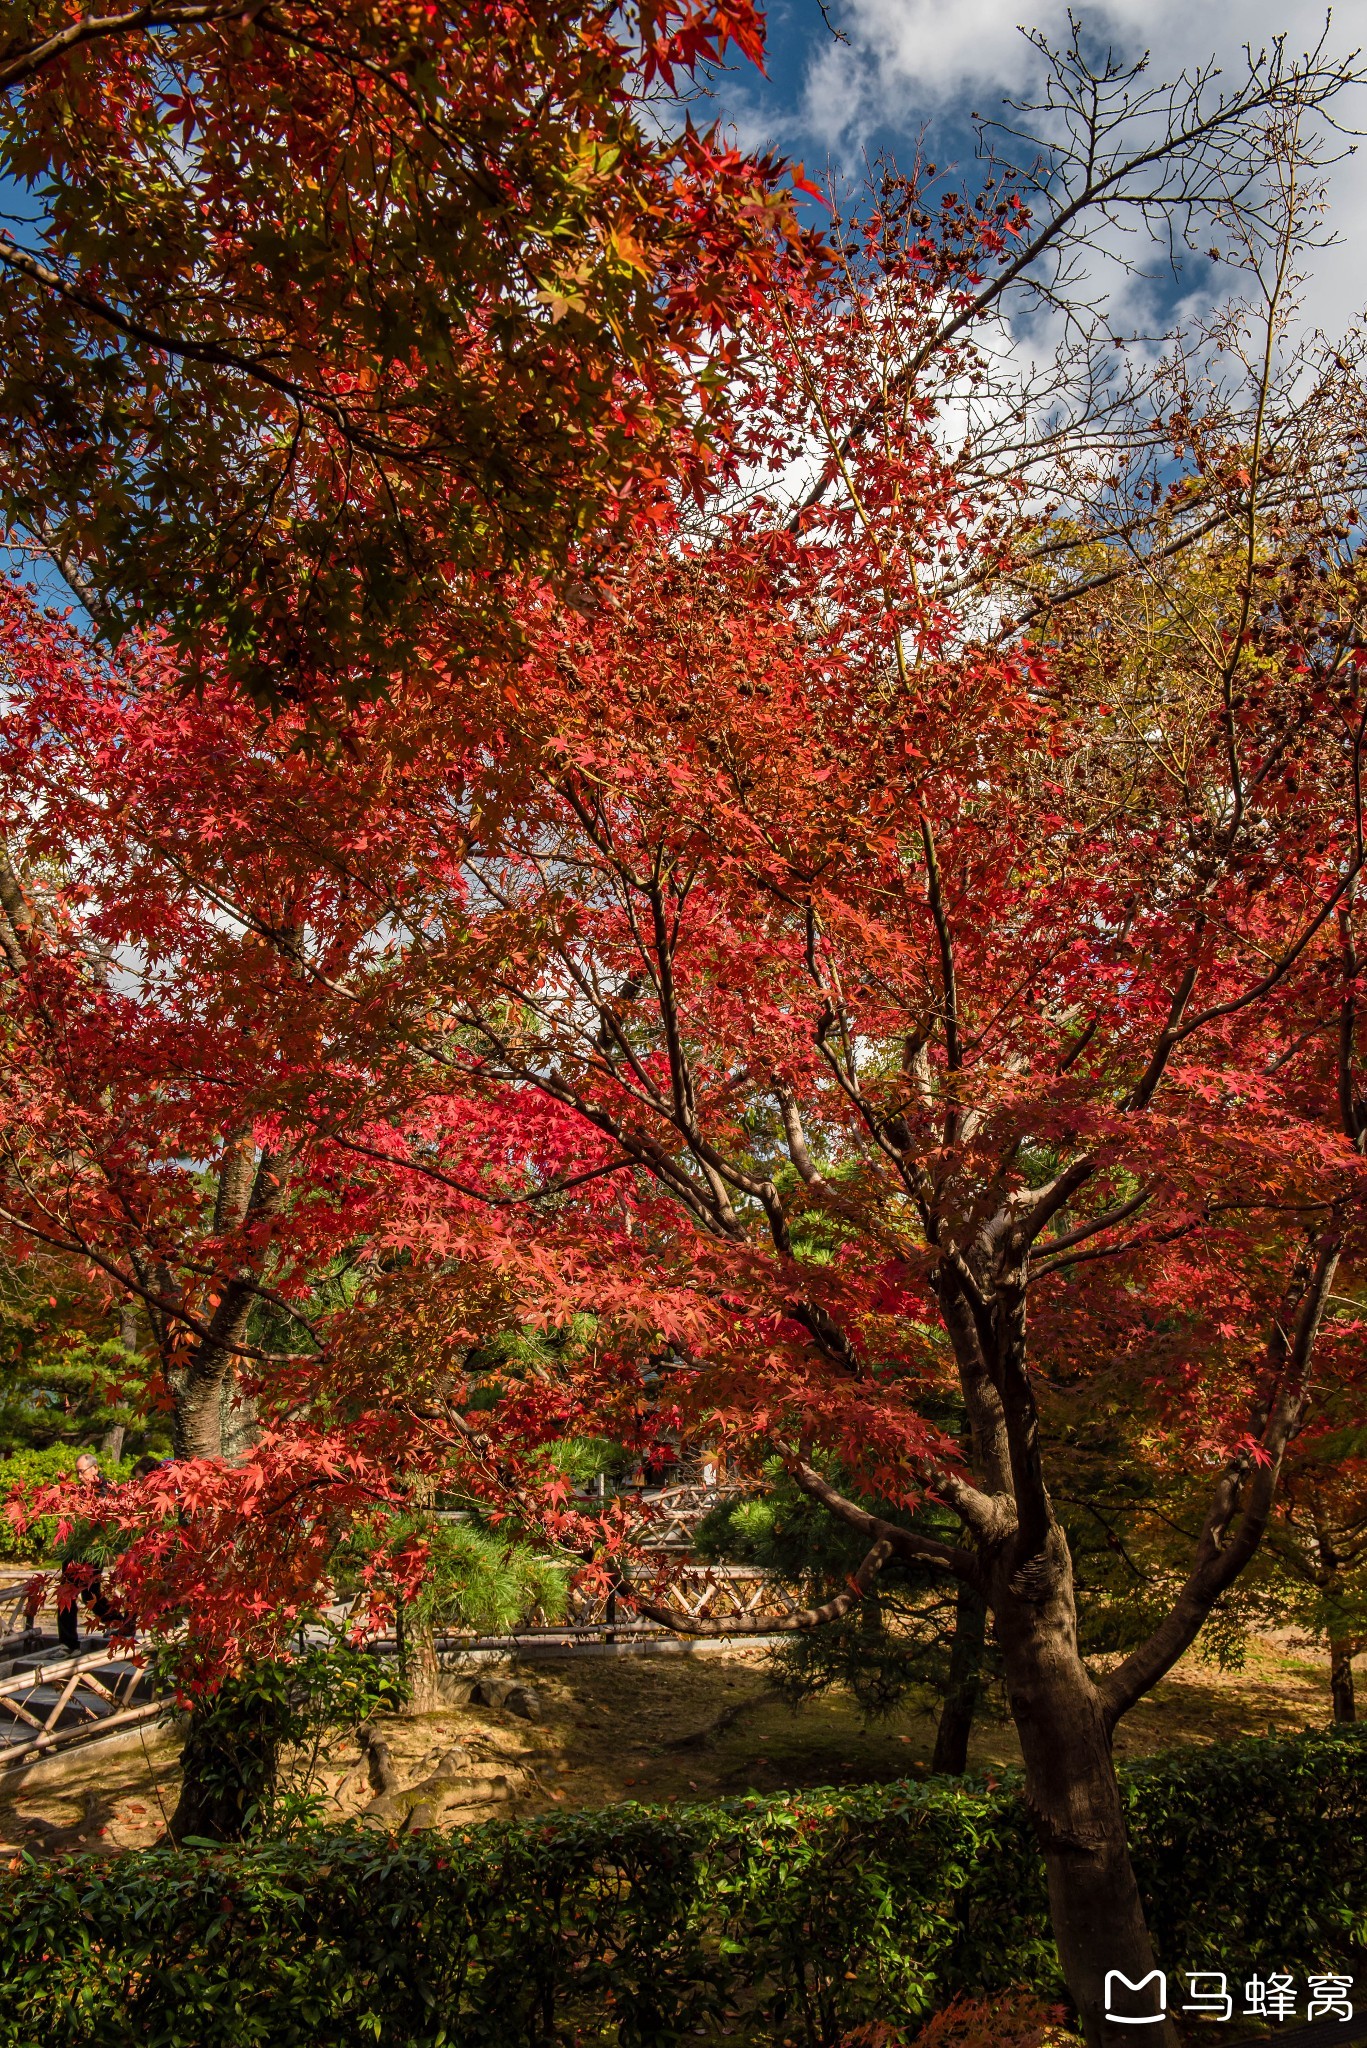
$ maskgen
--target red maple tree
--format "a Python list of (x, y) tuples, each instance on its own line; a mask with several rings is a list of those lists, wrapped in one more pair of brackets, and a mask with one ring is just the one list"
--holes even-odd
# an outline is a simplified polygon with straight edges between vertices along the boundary
[[(614, 1166), (615, 1211), (567, 1199), (541, 1232), (558, 1301), (594, 1305), (618, 1367), (570, 1389), (582, 1412), (615, 1418), (642, 1331), (665, 1350), (667, 1399), (754, 1458), (778, 1449), (801, 1486), (869, 1542), (848, 1592), (791, 1620), (808, 1627), (847, 1609), (896, 1555), (974, 1587), (989, 1605), (1046, 1864), (1060, 1956), (1090, 2041), (1103, 2041), (1105, 1972), (1141, 1979), (1153, 1964), (1110, 1755), (1116, 1723), (1179, 1659), (1262, 1542), (1285, 1456), (1325, 1376), (1354, 1389), (1363, 1364), (1360, 1320), (1333, 1311), (1340, 1268), (1360, 1255), (1366, 1123), (1357, 990), (1367, 652), (1359, 575), (1336, 554), (1334, 517), (1259, 394), (1254, 448), (1201, 436), (1201, 460), (1224, 496), (1216, 535), (1183, 543), (1213, 593), (1199, 629), (1175, 596), (1141, 690), (1112, 647), (1109, 702), (1073, 686), (1096, 639), (1061, 623), (1052, 645), (972, 638), (944, 591), (970, 523), (999, 551), (1000, 529), (964, 500), (925, 403), (883, 409), (877, 437), (844, 432), (873, 324), (842, 295), (791, 293), (769, 338), (789, 412), (772, 445), (823, 436), (845, 483), (837, 506), (796, 524), (765, 506), (635, 551), (587, 616), (546, 610), (518, 682), (519, 762), (540, 727), (541, 775), (519, 781), (496, 848), (467, 847), (459, 907), (436, 876), (423, 906), (432, 940), (406, 962), (404, 993), (441, 1031), (433, 1097), (453, 1101), (441, 1170), (494, 1194), (548, 1177), (527, 1105), (553, 1110), (557, 1171), (588, 1176)], [(1072, 1556), (1050, 1489), (1049, 1386), (1112, 1400), (1119, 1382), (1172, 1457), (1209, 1470), (1205, 1523), (1171, 1603), (1147, 1638), (1107, 1671), (1090, 1671), (1079, 1652)], [(821, 1476), (822, 1450), (888, 1501), (934, 1498), (959, 1519), (957, 1542), (870, 1514)], [(1300, 498), (1278, 529), (1261, 492), (1291, 461)], [(912, 261), (890, 282), (927, 306), (941, 287)], [(956, 1439), (926, 1417), (949, 1393), (963, 1420)], [(701, 1626), (642, 1592), (642, 1607), (684, 1631)], [(487, 1140), (500, 1103), (508, 1122), (494, 1161)]]
[[(97, 1265), (130, 1224), (104, 1162), (122, 1062), (138, 1109), (128, 1175), (138, 1231), (241, 1124), (235, 1090), (248, 1089), (254, 1152), (305, 1158), (297, 1207), (246, 1210), (204, 1237), (177, 1220), (181, 1329), (195, 1330), (189, 1278), (260, 1290), (263, 1234), (298, 1230), (301, 1269), (337, 1242), (328, 1216), (355, 1201), (353, 1228), (437, 1268), (407, 1348), (396, 1320), (387, 1365), (375, 1322), (409, 1278), (311, 1352), (253, 1362), (269, 1445), (205, 1486), (247, 1492), (321, 1472), (330, 1427), (350, 1460), (402, 1449), (622, 1570), (622, 1538), (535, 1485), (534, 1451), (550, 1435), (640, 1408), (642, 1349), (654, 1354), (667, 1404), (755, 1462), (777, 1450), (802, 1488), (869, 1542), (851, 1588), (793, 1623), (812, 1626), (859, 1598), (895, 1554), (977, 1589), (991, 1610), (1049, 1877), (1060, 1956), (1090, 2041), (1104, 2041), (1104, 1972), (1142, 1978), (1152, 1962), (1111, 1760), (1115, 1724), (1183, 1653), (1262, 1540), (1286, 1451), (1324, 1375), (1352, 1392), (1361, 1336), (1332, 1299), (1360, 1249), (1365, 1131), (1357, 979), (1364, 728), (1362, 594), (1322, 479), (1258, 393), (1253, 436), (1197, 417), (1159, 436), (1199, 477), (1182, 556), (1206, 582), (1165, 594), (1147, 666), (1076, 601), (1030, 639), (963, 597), (1023, 577), (1012, 493), (950, 455), (938, 414), (976, 368), (963, 327), (984, 266), (1009, 265), (1021, 218), (1006, 203), (938, 240), (875, 221), (860, 290), (795, 274), (754, 321), (757, 376), (741, 447), (750, 463), (819, 459), (806, 504), (718, 501), (627, 548), (567, 609), (543, 586), (524, 588), (520, 661), (480, 671), (468, 710), (422, 683), (373, 715), (355, 754), (318, 762), (234, 722), (233, 700), (61, 665), (49, 629), (13, 611), (10, 666), (38, 679), (34, 712), (14, 706), (8, 829), (34, 834), (28, 869), (7, 883), (10, 1043), (49, 1079), (10, 1116), (9, 1220), (40, 1238), (59, 1197)], [(1210, 1471), (1208, 1518), (1168, 1613), (1114, 1669), (1089, 1671), (1078, 1648), (1071, 1555), (1051, 1493), (1052, 1386), (1146, 1411), (1165, 1455)], [(126, 990), (67, 934), (77, 886), (44, 878), (67, 829), (26, 794), (60, 729), (93, 746), (112, 725), (80, 827), (106, 863), (155, 842), (155, 910), (96, 917), (97, 940), (195, 967), (177, 1001), (118, 1038)], [(461, 1347), (482, 1313), (559, 1317), (592, 1309), (600, 1343), (489, 1409), (470, 1400)], [(905, 1507), (929, 1495), (959, 1520), (953, 1542), (868, 1513), (821, 1476), (819, 1451)], [(186, 1550), (166, 1511), (132, 1560), (146, 1602)], [(1100, 574), (1078, 584), (1114, 590), (1124, 569), (1086, 532)], [(296, 1608), (325, 1569), (322, 1540), (290, 1587)], [(169, 1315), (131, 1261), (115, 1276)], [(233, 1042), (254, 1001), (270, 1033)]]
[[(428, 694), (354, 721), (350, 744), (325, 760), (307, 747), (303, 714), (264, 724), (227, 679), (187, 695), (182, 668), (162, 640), (129, 640), (114, 658), (12, 581), (0, 586), (0, 641), (8, 691), (0, 718), (0, 944), (3, 997), (0, 1224), (16, 1258), (28, 1248), (68, 1263), (112, 1310), (130, 1305), (152, 1346), (151, 1390), (170, 1415), (174, 1463), (101, 1499), (69, 1486), (14, 1512), (87, 1515), (117, 1534), (121, 1555), (107, 1582), (112, 1602), (149, 1640), (189, 1630), (183, 1672), (202, 1683), (282, 1645), (302, 1615), (326, 1603), (331, 1556), (351, 1520), (410, 1503), (407, 1488), (450, 1458), (441, 1369), (427, 1376), (395, 1339), (394, 1306), (415, 1253), (437, 1271), (410, 1321), (456, 1351), (509, 1326), (530, 1286), (497, 1276), (526, 1246), (503, 1232), (486, 1165), (506, 1140), (506, 1120), (431, 1091), (432, 1021), (411, 999), (412, 966), (426, 942), (418, 879), (459, 905), (476, 824), (464, 799), (471, 740), (450, 715), (434, 735)], [(532, 1108), (522, 1113), (554, 1198), (573, 1144)], [(466, 1182), (441, 1169), (452, 1124), (481, 1163)], [(529, 1448), (556, 1432), (571, 1412), (557, 1395), (523, 1430)], [(535, 1506), (538, 1525), (553, 1533), (564, 1504), (552, 1489)]]

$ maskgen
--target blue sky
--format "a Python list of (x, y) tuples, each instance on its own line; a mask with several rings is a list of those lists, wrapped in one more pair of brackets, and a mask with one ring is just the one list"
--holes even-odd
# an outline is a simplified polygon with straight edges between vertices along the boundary
[[(1068, 37), (1069, 0), (828, 0), (829, 17), (849, 38), (843, 45), (831, 36), (816, 0), (776, 0), (769, 13), (769, 78), (763, 81), (743, 66), (716, 81), (716, 107), (747, 143), (773, 143), (815, 172), (832, 166), (854, 176), (865, 153), (887, 148), (905, 154), (927, 124), (936, 161), (963, 161), (971, 152), (970, 110), (993, 115), (1007, 92), (1028, 93), (1038, 62), (1019, 32), (1020, 25), (1041, 29), (1056, 43)], [(1169, 76), (1215, 57), (1232, 77), (1243, 70), (1243, 46), (1264, 47), (1281, 34), (1294, 54), (1316, 44), (1327, 29), (1324, 0), (1108, 0), (1108, 5), (1076, 5), (1088, 34), (1131, 59), (1149, 52), (1154, 75)], [(1338, 333), (1363, 312), (1367, 299), (1367, 148), (1366, 144), (1331, 171), (1328, 199), (1341, 247), (1321, 255), (1305, 295), (1309, 321)], [(1367, 41), (1367, 0), (1351, 0), (1327, 20), (1329, 48), (1342, 56)], [(1349, 122), (1367, 131), (1367, 88), (1360, 88), (1343, 106)]]

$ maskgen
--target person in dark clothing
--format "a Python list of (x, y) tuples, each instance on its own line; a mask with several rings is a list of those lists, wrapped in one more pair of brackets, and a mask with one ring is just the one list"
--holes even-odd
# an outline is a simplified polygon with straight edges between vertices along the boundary
[[(102, 1593), (100, 1570), (75, 1553), (64, 1558), (57, 1594), (57, 1622), (59, 1639), (63, 1647), (73, 1654), (79, 1651), (79, 1604), (83, 1598), (101, 1624), (118, 1620), (117, 1611)], [(76, 1476), (84, 1485), (92, 1488), (98, 1497), (113, 1491), (93, 1453), (84, 1453), (77, 1459)]]

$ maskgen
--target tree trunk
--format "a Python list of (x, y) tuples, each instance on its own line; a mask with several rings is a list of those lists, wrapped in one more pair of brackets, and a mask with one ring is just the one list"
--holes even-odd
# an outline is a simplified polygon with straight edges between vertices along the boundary
[(182, 1784), (178, 1804), (169, 1824), (170, 1837), (178, 1845), (189, 1836), (218, 1841), (239, 1841), (249, 1832), (254, 1816), (273, 1791), (279, 1764), (279, 1738), (260, 1714), (233, 1712), (226, 1698), (217, 1695), (193, 1707), (181, 1758)]
[[(396, 1647), (400, 1670), (408, 1689), (408, 1696), (402, 1711), (408, 1717), (435, 1711), (443, 1704), (440, 1669), (435, 1642), (435, 1616), (429, 1602), (425, 1607), (408, 1604), (400, 1596), (396, 1601)], [(417, 1474), (408, 1479), (407, 1492), (418, 1511), (432, 1511), (436, 1506), (437, 1490), (435, 1478), (430, 1474)]]
[(1334, 1723), (1353, 1724), (1356, 1718), (1354, 1677), (1352, 1663), (1357, 1644), (1350, 1638), (1331, 1635), (1330, 1644), (1332, 1715)]
[[(239, 1361), (266, 1256), (265, 1245), (258, 1245), (231, 1277), (223, 1276), (207, 1327), (200, 1335), (188, 1365), (168, 1374), (174, 1391), (173, 1440), (177, 1459), (202, 1458), (240, 1462), (257, 1438), (254, 1403), (240, 1394)], [(263, 1225), (275, 1217), (284, 1198), (286, 1175), (281, 1162), (266, 1149), (258, 1157), (249, 1123), (229, 1135), (220, 1166), (213, 1226), (216, 1237), (232, 1232), (252, 1218)], [(169, 1274), (161, 1284), (164, 1294), (175, 1293)]]
[(222, 1454), (222, 1374), (198, 1372), (192, 1367), (173, 1382), (174, 1404), (172, 1426), (174, 1455), (179, 1461), (198, 1458), (219, 1459)]
[(255, 1401), (251, 1395), (242, 1391), (239, 1374), (234, 1371), (225, 1375), (219, 1392), (221, 1454), (229, 1463), (238, 1464), (244, 1461), (260, 1436), (260, 1427)]
[(417, 1610), (400, 1601), (396, 1605), (396, 1648), (401, 1672), (409, 1691), (402, 1711), (405, 1716), (416, 1716), (435, 1711), (444, 1704), (433, 1624)]
[[(1055, 1528), (1043, 1553), (993, 1587), (995, 1633), (1002, 1649), (1010, 1704), (1024, 1757), (1027, 1799), (1046, 1865), (1052, 1924), (1060, 1961), (1089, 2048), (1119, 2048), (1139, 2038), (1133, 2019), (1160, 2010), (1154, 1984), (1141, 1994), (1117, 1986), (1112, 2008), (1132, 2022), (1106, 2018), (1107, 1979), (1115, 1971), (1137, 1988), (1156, 1971), (1156, 1963), (1130, 1856), (1110, 1737), (1095, 1689), (1078, 1653), (1071, 1575), (1065, 1540)], [(1177, 2036), (1169, 2020), (1140, 2029), (1151, 2048), (1176, 2048)]]
[(962, 1583), (958, 1589), (948, 1683), (939, 1719), (931, 1769), (936, 1774), (962, 1776), (967, 1766), (968, 1746), (980, 1694), (987, 1611), (981, 1595), (971, 1586)]

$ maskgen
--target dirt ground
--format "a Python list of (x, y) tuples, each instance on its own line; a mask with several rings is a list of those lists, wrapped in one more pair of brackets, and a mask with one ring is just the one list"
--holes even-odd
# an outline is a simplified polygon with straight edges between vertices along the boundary
[[(385, 1717), (374, 1732), (388, 1747), (401, 1795), (371, 1816), (376, 1825), (402, 1826), (408, 1806), (420, 1805), (414, 1823), (444, 1826), (624, 1801), (663, 1803), (817, 1786), (890, 1781), (926, 1769), (935, 1736), (931, 1707), (867, 1725), (847, 1697), (832, 1694), (795, 1713), (768, 1692), (763, 1652), (737, 1649), (718, 1654), (539, 1662), (451, 1673), (452, 1704), (420, 1717)], [(39, 1857), (78, 1849), (118, 1853), (160, 1840), (177, 1795), (176, 1735), (153, 1724), (129, 1748), (75, 1753), (27, 1785), (0, 1792), (0, 1852), (22, 1848)], [(1127, 1757), (1183, 1743), (1324, 1724), (1329, 1716), (1327, 1665), (1281, 1643), (1255, 1643), (1243, 1671), (1227, 1673), (1189, 1658), (1121, 1727), (1117, 1750)], [(358, 1818), (376, 1798), (365, 1753), (348, 1737), (326, 1756), (319, 1782), (330, 1817)], [(974, 1767), (1005, 1765), (1019, 1759), (1010, 1723), (992, 1714), (979, 1720), (970, 1755)], [(473, 1678), (516, 1677), (529, 1692), (537, 1718), (464, 1700)]]

